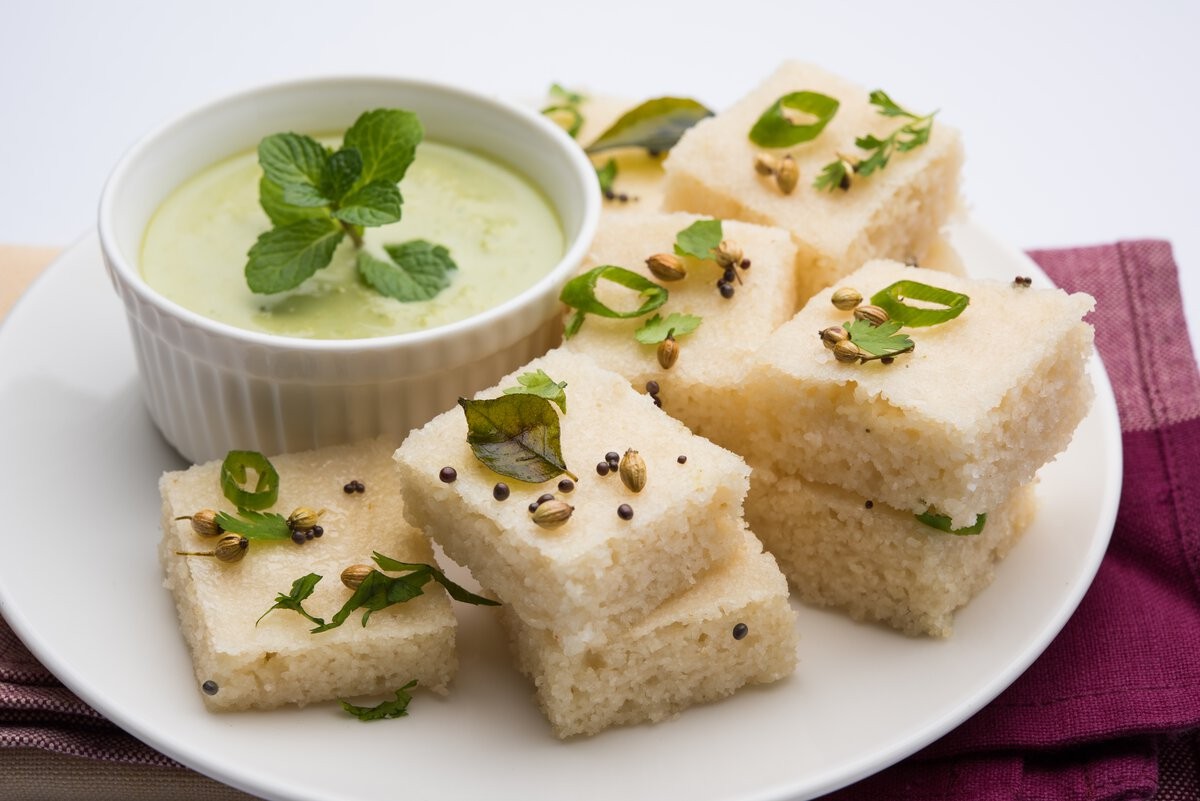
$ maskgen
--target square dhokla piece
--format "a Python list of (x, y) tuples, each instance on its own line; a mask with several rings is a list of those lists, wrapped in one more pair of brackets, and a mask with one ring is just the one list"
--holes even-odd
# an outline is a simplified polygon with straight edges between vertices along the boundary
[[(604, 196), (602, 221), (612, 216), (635, 215), (658, 210), (662, 204), (665, 180), (663, 166), (663, 155), (652, 155), (642, 148), (625, 147), (602, 151), (591, 156), (592, 163), (601, 169), (611, 159), (618, 170), (612, 185), (612, 196)], [(575, 138), (583, 146), (589, 145), (626, 113), (637, 107), (639, 103), (623, 98), (588, 93), (578, 108), (583, 118), (582, 127)], [(547, 98), (552, 106), (555, 102), (555, 98)]]
[(788, 587), (772, 556), (763, 552), (761, 543), (738, 521), (725, 519), (723, 525), (731, 527), (741, 543), (736, 551), (700, 577), (694, 586), (672, 597), (603, 645), (570, 655), (553, 632), (528, 626), (508, 610), (503, 616), (520, 669), (532, 679), (539, 703), (558, 737), (594, 734), (609, 726), (668, 719), (690, 705), (726, 697), (744, 685), (774, 682), (795, 671), (797, 646), (796, 617), (788, 602)]
[[(571, 634), (570, 647), (578, 651), (692, 584), (697, 574), (729, 557), (740, 542), (720, 520), (740, 519), (750, 471), (741, 458), (697, 436), (655, 407), (650, 397), (635, 392), (623, 377), (599, 367), (587, 356), (556, 349), (476, 397), (495, 398), (522, 373), (543, 370), (555, 381), (566, 381), (566, 413), (560, 415), (561, 449), (566, 466), (579, 477), (570, 492), (558, 490), (558, 479), (533, 485), (501, 476), (477, 460), (468, 444), (464, 411), (456, 407), (410, 435), (396, 453), (404, 488), (407, 519), (433, 537), (451, 558), (468, 568), (480, 583), (491, 590), (527, 624)], [(614, 472), (601, 477), (594, 468), (609, 452), (624, 453), (628, 448), (638, 451), (646, 466), (646, 486), (635, 495)], [(545, 529), (534, 523), (528, 506), (546, 492), (575, 507), (570, 519), (559, 528)], [(492, 493), (498, 481), (509, 485), (510, 496), (498, 501)], [(455, 481), (444, 483), (438, 474), (446, 465), (458, 471)], [(617, 512), (624, 503), (632, 507), (632, 519), (623, 519)]]
[(1069, 444), (1075, 428), (1089, 408), (1093, 393), (1085, 368), (1092, 349), (1093, 330), (1082, 319), (1095, 303), (1087, 294), (1017, 286), (1007, 282), (973, 280), (885, 261), (873, 261), (841, 282), (868, 297), (904, 279), (969, 295), (969, 305), (958, 317), (940, 325), (900, 329), (915, 341), (915, 351), (896, 357), (894, 364), (838, 362), (817, 333), (852, 318), (831, 304), (832, 287), (817, 294), (794, 319), (777, 330), (755, 356), (738, 391), (720, 398), (727, 424), (715, 440), (737, 447), (753, 467), (835, 485), (898, 509), (923, 512), (932, 507), (953, 519), (954, 528), (972, 526), (977, 514), (990, 512)]
[[(737, 270), (742, 283), (734, 282), (734, 296), (724, 299), (715, 286), (723, 271), (715, 263), (686, 258), (687, 276), (681, 280), (665, 282), (655, 277), (646, 266), (646, 259), (654, 254), (671, 253), (677, 233), (702, 218), (681, 213), (650, 213), (604, 218), (582, 269), (611, 264), (627, 268), (669, 289), (669, 299), (656, 313), (665, 319), (674, 312), (699, 316), (703, 320), (695, 331), (678, 337), (679, 356), (673, 367), (663, 370), (656, 356), (657, 346), (638, 343), (633, 334), (648, 318), (616, 319), (589, 315), (578, 332), (564, 343), (567, 349), (588, 354), (603, 367), (623, 375), (640, 391), (651, 379), (659, 384), (663, 409), (702, 436), (721, 423), (708, 399), (715, 388), (736, 386), (751, 355), (777, 327), (790, 320), (798, 307), (794, 267), (796, 250), (787, 233), (779, 229), (738, 222), (723, 222), (724, 239), (739, 246), (752, 266)], [(601, 280), (597, 286), (597, 297), (614, 308), (628, 308), (632, 291)]]
[(897, 510), (835, 487), (791, 477), (774, 479), (764, 471), (754, 470), (746, 516), (795, 589), (797, 598), (809, 604), (839, 608), (855, 619), (883, 622), (909, 635), (951, 636), (955, 612), (991, 583), (996, 565), (1018, 540), (1036, 512), (1036, 496), (1032, 484), (1017, 489), (1008, 499), (991, 509), (979, 534), (959, 536), (922, 524), (912, 512)]
[[(862, 154), (854, 140), (870, 133), (883, 138), (908, 120), (880, 115), (865, 89), (805, 63), (786, 62), (764, 82), (730, 108), (693, 126), (672, 150), (664, 166), (667, 173), (664, 208), (781, 227), (792, 232), (800, 249), (802, 297), (807, 297), (874, 258), (923, 260), (959, 202), (959, 174), (963, 157), (959, 133), (937, 118), (927, 143), (908, 152), (894, 152), (886, 168), (853, 181), (849, 190), (818, 191), (812, 184), (824, 166), (842, 155)], [(811, 141), (783, 149), (766, 151), (747, 138), (755, 122), (780, 96), (799, 91), (812, 91), (835, 97), (841, 105), (823, 132)], [(791, 154), (799, 169), (799, 182), (792, 194), (782, 194), (771, 177), (756, 173), (754, 159), (760, 153)]]
[[(430, 581), (422, 596), (372, 614), (368, 626), (360, 626), (358, 613), (339, 628), (311, 635), (312, 624), (293, 611), (277, 610), (255, 623), (297, 579), (312, 572), (324, 577), (304, 607), (327, 621), (352, 594), (340, 581), (341, 570), (353, 564), (370, 564), (374, 550), (401, 561), (433, 564), (434, 556), (426, 536), (403, 521), (399, 484), (389, 446), (377, 441), (271, 457), (280, 477), (279, 501), (270, 509), (286, 516), (297, 506), (326, 510), (320, 519), (325, 535), (299, 546), (292, 542), (252, 543), (243, 560), (228, 565), (210, 557), (180, 556), (176, 552), (211, 551), (215, 540), (195, 535), (188, 521), (173, 519), (205, 509), (235, 511), (223, 496), (219, 479), (221, 463), (216, 461), (165, 474), (160, 481), (163, 508), (161, 558), (166, 574), (165, 585), (174, 595), (184, 636), (191, 650), (198, 685), (213, 680), (219, 691), (201, 696), (210, 710), (260, 709), (362, 695), (390, 693), (415, 678), (421, 687), (444, 693), (458, 666), (455, 651), (456, 622), (446, 592)], [(363, 482), (365, 492), (346, 494), (342, 487), (351, 480)]]

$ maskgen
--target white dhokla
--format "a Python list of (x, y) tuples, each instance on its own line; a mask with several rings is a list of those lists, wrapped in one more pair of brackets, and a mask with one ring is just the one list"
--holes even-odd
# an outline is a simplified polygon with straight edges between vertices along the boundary
[[(524, 367), (478, 398), (499, 397), (501, 388), (516, 386), (516, 375), (541, 369), (556, 381), (566, 381), (567, 413), (561, 416), (561, 449), (566, 466), (579, 476), (572, 492), (558, 492), (555, 482), (533, 485), (503, 477), (482, 464), (469, 449), (464, 411), (456, 407), (410, 435), (396, 453), (404, 488), (406, 516), (440, 543), (448, 556), (466, 567), (529, 625), (573, 633), (569, 645), (574, 652), (604, 638), (616, 626), (646, 613), (693, 582), (697, 574), (728, 557), (739, 541), (717, 522), (723, 518), (740, 519), (750, 471), (741, 458), (702, 439), (654, 407), (650, 398), (635, 392), (623, 377), (602, 369), (585, 356), (556, 350)], [(622, 453), (634, 448), (645, 461), (647, 482), (639, 494), (629, 490), (615, 473), (601, 477), (593, 468), (611, 451)], [(533, 521), (528, 505), (547, 491), (575, 507), (571, 518), (559, 528), (543, 529)], [(506, 482), (512, 494), (503, 502), (492, 497), (496, 482)], [(448, 484), (438, 478), (443, 466), (454, 467), (458, 477)], [(633, 508), (632, 520), (622, 519), (617, 512), (622, 503)]]
[[(618, 171), (613, 186), (613, 198), (606, 197), (603, 207), (605, 218), (656, 211), (661, 207), (664, 187), (663, 155), (651, 155), (643, 148), (619, 148), (598, 153), (591, 158), (594, 164), (601, 167), (610, 159), (614, 161)], [(623, 115), (639, 104), (625, 99), (589, 94), (579, 108), (583, 118), (583, 125), (576, 138), (582, 146), (590, 144)]]
[[(298, 506), (326, 510), (320, 520), (326, 534), (300, 546), (290, 542), (253, 543), (243, 559), (230, 565), (209, 557), (179, 556), (177, 552), (211, 551), (216, 540), (195, 535), (188, 521), (173, 519), (207, 508), (234, 511), (220, 490), (220, 461), (165, 474), (159, 483), (163, 501), (163, 532), (160, 554), (166, 574), (165, 585), (175, 597), (183, 634), (191, 649), (197, 683), (216, 682), (217, 693), (202, 696), (210, 710), (266, 708), (393, 691), (414, 679), (424, 688), (444, 693), (456, 670), (455, 639), (456, 624), (446, 592), (431, 581), (416, 599), (373, 613), (366, 628), (360, 625), (358, 612), (342, 627), (311, 635), (312, 624), (293, 611), (277, 610), (255, 623), (297, 579), (312, 572), (324, 576), (304, 607), (327, 621), (352, 594), (340, 581), (340, 571), (353, 564), (370, 564), (374, 550), (401, 561), (434, 564), (429, 540), (403, 521), (399, 487), (390, 448), (378, 441), (271, 458), (281, 477), (278, 503), (271, 509), (285, 515)], [(342, 487), (352, 479), (364, 483), (364, 493), (345, 494)]]
[(908, 634), (946, 637), (952, 633), (954, 612), (992, 582), (995, 567), (1015, 543), (1034, 516), (1037, 503), (1033, 486), (1020, 487), (1009, 499), (990, 510), (979, 534), (956, 535), (925, 525), (911, 512), (892, 509), (839, 488), (795, 478), (774, 479), (763, 470), (755, 470), (747, 503), (747, 518), (794, 587), (796, 597), (808, 603), (842, 609), (856, 619), (884, 622)]
[[(723, 222), (724, 238), (738, 245), (752, 266), (737, 271), (742, 280), (731, 298), (723, 298), (714, 284), (723, 274), (715, 262), (687, 259), (687, 278), (664, 283), (648, 270), (644, 261), (654, 254), (671, 253), (677, 233), (702, 218), (687, 214), (649, 213), (605, 218), (581, 271), (608, 264), (625, 267), (665, 286), (670, 294), (667, 303), (656, 312), (665, 319), (674, 312), (701, 316), (702, 322), (694, 332), (678, 337), (679, 357), (670, 369), (662, 369), (656, 355), (656, 345), (640, 344), (633, 334), (647, 319), (617, 319), (589, 316), (577, 334), (565, 342), (569, 350), (586, 353), (604, 367), (625, 376), (640, 391), (650, 379), (658, 382), (664, 410), (685, 423), (692, 431), (704, 436), (722, 420), (714, 416), (709, 397), (716, 388), (736, 386), (752, 353), (774, 329), (791, 318), (797, 307), (794, 265), (796, 251), (786, 231), (739, 222)], [(596, 295), (611, 307), (628, 307), (631, 290), (599, 281)]]
[[(849, 190), (818, 191), (811, 185), (824, 166), (842, 155), (862, 154), (854, 140), (870, 133), (883, 138), (908, 120), (883, 116), (868, 101), (869, 91), (810, 65), (790, 61), (732, 107), (692, 127), (671, 152), (664, 166), (667, 174), (664, 208), (782, 227), (792, 232), (801, 250), (801, 296), (806, 297), (874, 258), (924, 259), (959, 202), (958, 177), (963, 157), (959, 133), (937, 118), (927, 143), (908, 152), (894, 152), (886, 168), (854, 181)], [(771, 178), (755, 173), (755, 155), (765, 151), (747, 137), (756, 120), (781, 96), (797, 91), (814, 91), (837, 98), (841, 105), (823, 132), (810, 142), (768, 152), (778, 155), (791, 154), (799, 169), (799, 182), (792, 194), (782, 194)]]
[(670, 599), (600, 647), (575, 654), (566, 654), (563, 643), (551, 632), (526, 625), (508, 610), (504, 616), (520, 669), (533, 679), (538, 700), (558, 737), (595, 733), (609, 726), (667, 719), (690, 705), (725, 697), (744, 685), (776, 681), (791, 674), (795, 668), (797, 643), (795, 614), (789, 605), (787, 584), (772, 558), (740, 520), (724, 521), (742, 541), (738, 549), (701, 577), (695, 586)]
[(1092, 348), (1093, 330), (1081, 318), (1094, 306), (1091, 296), (959, 277), (877, 260), (840, 282), (868, 297), (902, 279), (920, 282), (968, 295), (971, 303), (959, 317), (937, 326), (901, 329), (915, 341), (914, 352), (897, 357), (894, 364), (837, 362), (817, 333), (852, 317), (831, 304), (832, 287), (816, 295), (794, 319), (776, 331), (756, 354), (741, 387), (721, 398), (726, 424), (712, 439), (737, 449), (754, 468), (831, 484), (897, 508), (922, 513), (931, 507), (952, 518), (955, 528), (970, 526), (977, 515), (996, 508), (1066, 446), (1091, 403), (1093, 389), (1084, 369)]

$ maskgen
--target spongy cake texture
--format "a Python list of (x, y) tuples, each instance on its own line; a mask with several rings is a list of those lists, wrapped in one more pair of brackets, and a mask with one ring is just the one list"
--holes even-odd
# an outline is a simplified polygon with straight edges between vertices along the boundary
[[(602, 366), (624, 376), (640, 391), (650, 380), (658, 382), (664, 410), (685, 423), (693, 432), (705, 436), (721, 419), (713, 417), (710, 396), (718, 387), (736, 387), (751, 355), (774, 329), (791, 318), (798, 307), (795, 276), (796, 250), (785, 230), (736, 222), (723, 222), (724, 238), (739, 247), (751, 266), (740, 270), (733, 297), (723, 298), (714, 285), (723, 272), (715, 262), (686, 258), (687, 277), (679, 281), (662, 282), (648, 270), (645, 260), (656, 253), (671, 253), (678, 233), (703, 217), (677, 213), (646, 213), (605, 218), (580, 271), (607, 264), (622, 266), (666, 287), (670, 293), (667, 301), (656, 313), (665, 319), (674, 313), (698, 316), (702, 322), (694, 332), (678, 336), (679, 358), (672, 367), (663, 370), (656, 356), (656, 345), (639, 343), (633, 334), (646, 320), (587, 317), (579, 331), (565, 342), (566, 349), (585, 353)], [(631, 291), (605, 282), (598, 282), (596, 296), (616, 309), (628, 306)]]
[[(655, 408), (650, 397), (634, 392), (624, 377), (603, 369), (587, 357), (559, 349), (529, 364), (477, 397), (496, 397), (522, 373), (541, 369), (556, 381), (566, 381), (567, 413), (561, 416), (561, 449), (566, 464), (578, 477), (572, 491), (554, 493), (575, 508), (564, 526), (549, 531), (534, 524), (527, 506), (556, 484), (528, 484), (500, 476), (476, 460), (467, 442), (467, 426), (462, 408), (452, 409), (411, 434), (396, 453), (405, 495), (405, 515), (440, 544), (448, 556), (464, 566), (529, 625), (574, 633), (566, 646), (574, 653), (606, 637), (609, 630), (647, 613), (661, 602), (692, 584), (697, 574), (731, 555), (739, 541), (716, 523), (717, 518), (740, 518), (750, 472), (741, 458), (691, 433), (683, 425)], [(646, 463), (647, 482), (640, 494), (629, 491), (615, 474), (600, 477), (593, 467), (611, 451), (622, 453), (636, 449)], [(508, 484), (512, 494), (504, 501), (495, 500), (492, 489), (499, 480)], [(457, 471), (456, 481), (443, 483), (438, 472), (447, 465)], [(622, 503), (632, 506), (632, 520), (617, 516)]]
[[(883, 138), (905, 121), (880, 115), (870, 103), (868, 90), (805, 63), (787, 62), (735, 105), (691, 128), (668, 155), (664, 208), (782, 227), (792, 232), (801, 251), (801, 288), (804, 298), (874, 258), (923, 260), (958, 205), (958, 177), (963, 157), (959, 133), (938, 118), (927, 143), (908, 152), (894, 154), (885, 170), (854, 181), (849, 191), (818, 191), (811, 185), (824, 166), (842, 154), (858, 154), (854, 139), (871, 133)], [(783, 95), (801, 90), (821, 92), (840, 100), (840, 108), (823, 132), (810, 142), (770, 152), (791, 155), (799, 166), (800, 183), (792, 193), (784, 196), (769, 178), (754, 172), (754, 157), (763, 150), (747, 137), (757, 118)]]
[(771, 557), (740, 520), (723, 521), (741, 541), (736, 552), (703, 575), (694, 586), (673, 597), (600, 647), (569, 655), (553, 632), (528, 626), (509, 610), (504, 616), (520, 669), (533, 679), (538, 700), (558, 737), (595, 733), (611, 725), (664, 720), (691, 704), (723, 698), (745, 685), (775, 681), (791, 674), (796, 664), (797, 632), (785, 581)]
[[(197, 686), (211, 680), (220, 688), (214, 695), (201, 694), (210, 710), (259, 709), (361, 695), (389, 693), (415, 678), (421, 687), (444, 693), (456, 670), (455, 621), (446, 592), (431, 582), (419, 598), (373, 613), (366, 628), (358, 624), (358, 614), (341, 627), (314, 636), (311, 623), (292, 611), (278, 610), (255, 622), (296, 579), (313, 572), (324, 577), (304, 607), (327, 621), (352, 594), (339, 580), (342, 569), (353, 564), (369, 564), (375, 551), (401, 561), (434, 564), (429, 540), (404, 521), (391, 447), (376, 441), (274, 457), (270, 460), (280, 474), (279, 502), (271, 509), (286, 516), (297, 506), (326, 510), (321, 519), (325, 535), (299, 546), (291, 542), (253, 543), (243, 560), (229, 565), (210, 557), (180, 556), (177, 552), (211, 551), (214, 541), (194, 534), (188, 521), (174, 519), (206, 508), (235, 511), (221, 493), (219, 461), (165, 474), (160, 481), (163, 509), (161, 555), (166, 585), (175, 598), (182, 631), (192, 653)], [(342, 487), (351, 480), (362, 481), (366, 492), (346, 494)]]
[(1093, 395), (1085, 367), (1092, 350), (1092, 327), (1081, 320), (1094, 304), (1087, 294), (1019, 287), (1006, 282), (971, 280), (885, 261), (874, 261), (841, 282), (868, 297), (903, 278), (967, 294), (971, 301), (960, 317), (932, 327), (904, 329), (917, 344), (914, 352), (898, 357), (893, 365), (839, 363), (817, 337), (821, 329), (844, 323), (851, 315), (830, 304), (831, 288), (816, 295), (794, 319), (776, 331), (756, 354), (740, 389), (721, 398), (728, 423), (713, 439), (739, 450), (755, 468), (834, 485), (899, 509), (923, 513), (931, 507), (952, 518), (955, 527), (971, 526), (976, 516), (1002, 504), (1016, 488), (1030, 482), (1037, 470), (1067, 446)]

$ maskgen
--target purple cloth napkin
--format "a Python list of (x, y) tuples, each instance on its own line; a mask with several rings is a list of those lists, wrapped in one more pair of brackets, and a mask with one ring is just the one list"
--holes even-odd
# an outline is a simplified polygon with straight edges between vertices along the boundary
[[(1081, 607), (1046, 652), (1006, 692), (957, 729), (904, 762), (829, 797), (833, 801), (889, 799), (935, 801), (1156, 799), (1166, 801), (1200, 798), (1197, 752), (1200, 748), (1200, 379), (1187, 337), (1163, 322), (1183, 320), (1176, 270), (1168, 243), (1140, 240), (1108, 246), (1031, 253), (1060, 287), (1096, 296), (1096, 340), (1114, 387), (1122, 422), (1125, 480), (1112, 545)], [(169, 765), (176, 764), (113, 726), (59, 684), (0, 620), (0, 748), (25, 747), (130, 764)]]

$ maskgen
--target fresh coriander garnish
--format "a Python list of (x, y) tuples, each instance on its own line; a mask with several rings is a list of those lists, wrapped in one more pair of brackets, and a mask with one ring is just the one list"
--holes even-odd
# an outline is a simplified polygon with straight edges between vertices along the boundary
[[(261, 453), (254, 451), (233, 450), (228, 452), (222, 463), (220, 473), (220, 482), (223, 493), (228, 500), (240, 509), (263, 510), (273, 505), (278, 497), (280, 477), (277, 471), (268, 459)], [(243, 488), (247, 481), (247, 470), (254, 470), (257, 476), (253, 490)]]
[(507, 395), (516, 394), (529, 394), (538, 396), (554, 402), (561, 410), (566, 415), (566, 395), (565, 390), (567, 382), (557, 382), (542, 370), (538, 369), (534, 372), (527, 372), (517, 376), (518, 386), (505, 388), (502, 392)]
[(326, 625), (324, 619), (312, 616), (303, 606), (303, 602), (311, 596), (316, 586), (323, 577), (314, 573), (310, 573), (294, 581), (288, 594), (278, 593), (274, 604), (256, 621), (256, 625), (271, 612), (277, 609), (290, 610), (295, 611), (318, 627)]
[(849, 189), (852, 174), (865, 177), (885, 168), (894, 152), (908, 152), (928, 142), (937, 110), (922, 117), (896, 104), (883, 90), (876, 90), (870, 93), (869, 103), (877, 107), (878, 113), (886, 117), (904, 118), (910, 120), (883, 139), (871, 134), (857, 138), (855, 142), (856, 146), (870, 155), (856, 162), (842, 156), (825, 166), (813, 183), (817, 190)]
[(553, 83), (548, 91), (549, 104), (541, 109), (541, 113), (551, 119), (563, 128), (572, 138), (576, 138), (584, 123), (584, 117), (579, 107), (588, 99), (582, 94), (568, 89), (557, 83)]
[(926, 525), (947, 533), (961, 536), (976, 535), (982, 532), (986, 524), (987, 513), (978, 514), (975, 521), (971, 526), (956, 529), (952, 527), (952, 521), (950, 517), (930, 510), (924, 513), (914, 515), (916, 519)]
[(618, 173), (618, 167), (615, 159), (610, 158), (601, 166), (595, 168), (600, 186), (601, 192), (607, 197), (614, 194), (613, 183)]
[(240, 534), (251, 540), (285, 540), (292, 537), (292, 529), (281, 514), (260, 512), (247, 509), (239, 509), (236, 517), (223, 511), (216, 514), (216, 523), (224, 531)]
[[(964, 294), (914, 281), (902, 280), (891, 285), (872, 296), (871, 303), (884, 309), (892, 319), (907, 327), (922, 327), (941, 324), (957, 317), (966, 309), (969, 303), (969, 296)], [(945, 308), (930, 308), (911, 306), (903, 302), (908, 299), (940, 304)]]
[[(667, 289), (630, 270), (612, 265), (601, 265), (578, 276), (565, 285), (560, 295), (561, 302), (576, 310), (566, 327), (564, 336), (569, 338), (578, 332), (587, 314), (594, 314), (601, 317), (626, 319), (643, 316), (659, 308), (667, 301), (669, 294)], [(601, 302), (595, 295), (596, 285), (602, 278), (637, 292), (644, 300), (639, 307), (630, 311), (618, 311)]]
[(447, 248), (418, 239), (399, 244), (384, 245), (384, 249), (391, 261), (385, 261), (377, 258), (365, 251), (360, 251), (357, 257), (357, 268), (364, 281), (381, 293), (402, 302), (430, 300), (451, 283), (450, 273), (458, 269)]
[(559, 418), (549, 400), (536, 394), (506, 394), (498, 398), (479, 400), (458, 399), (463, 409), (468, 427), (467, 441), (477, 459), (496, 473), (530, 483), (541, 483), (564, 473), (574, 481), (579, 479), (566, 468), (561, 451), (561, 432)]
[(760, 117), (749, 132), (750, 140), (761, 147), (777, 148), (788, 147), (815, 139), (834, 117), (840, 105), (837, 99), (820, 93), (808, 91), (800, 91), (782, 95)]
[(701, 317), (695, 315), (678, 313), (671, 313), (665, 320), (657, 313), (635, 331), (635, 337), (639, 343), (651, 345), (665, 341), (669, 337), (678, 337), (692, 332), (697, 329), (702, 321)]
[(716, 250), (720, 245), (723, 238), (723, 230), (722, 221), (717, 219), (697, 220), (685, 229), (678, 232), (673, 250), (679, 256), (691, 256), (698, 259), (707, 260), (714, 259)]
[(669, 151), (688, 129), (704, 118), (711, 116), (713, 112), (699, 102), (689, 98), (662, 97), (648, 100), (626, 112), (585, 149), (589, 155), (612, 149), (625, 148), (642, 148), (654, 155)]
[(374, 706), (368, 707), (354, 705), (343, 699), (339, 699), (342, 707), (346, 712), (365, 722), (377, 720), (395, 718), (407, 716), (407, 710), (412, 697), (408, 691), (417, 686), (417, 680), (412, 680), (402, 687), (395, 690), (395, 700), (384, 701)]
[(877, 359), (891, 358), (913, 350), (916, 345), (907, 335), (897, 333), (902, 325), (894, 320), (875, 325), (868, 321), (856, 319), (842, 324), (851, 342), (868, 355), (861, 355), (858, 360), (865, 362)]

